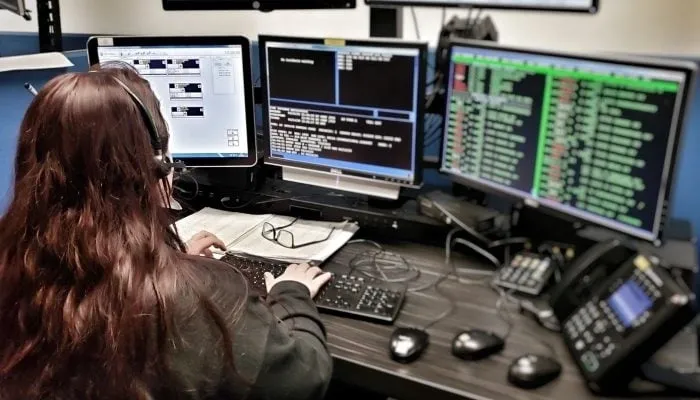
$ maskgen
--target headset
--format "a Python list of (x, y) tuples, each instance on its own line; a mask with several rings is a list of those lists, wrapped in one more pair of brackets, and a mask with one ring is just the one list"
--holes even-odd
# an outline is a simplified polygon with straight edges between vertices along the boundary
[(132, 100), (139, 110), (149, 135), (151, 146), (154, 152), (154, 159), (156, 163), (156, 171), (159, 180), (168, 176), (173, 169), (184, 169), (185, 165), (180, 162), (173, 162), (168, 156), (164, 154), (164, 150), (152, 115), (144, 104), (134, 91), (130, 89), (127, 85), (116, 77), (112, 77), (117, 84), (122, 87)]

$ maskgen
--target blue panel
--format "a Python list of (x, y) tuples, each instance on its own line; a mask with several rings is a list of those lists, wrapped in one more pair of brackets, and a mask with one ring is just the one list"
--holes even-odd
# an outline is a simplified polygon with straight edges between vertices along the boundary
[[(29, 82), (39, 90), (48, 80), (62, 73), (68, 72), (67, 68), (54, 70), (30, 71), (17, 71), (0, 73), (0, 201), (0, 214), (4, 211), (10, 199), (13, 173), (14, 158), (17, 138), (22, 118), (33, 97), (24, 89), (24, 83)], [(66, 52), (67, 57), (76, 65), (70, 71), (86, 71), (88, 67), (85, 50)], [(0, 44), (6, 43), (4, 39), (0, 34)], [(1, 46), (0, 51), (5, 50)]]
[(691, 220), (697, 235), (700, 228), (700, 179), (699, 175), (700, 169), (700, 84), (697, 84), (695, 97), (693, 100), (678, 162), (677, 169), (677, 176), (671, 212), (674, 217)]
[[(33, 54), (39, 52), (39, 40), (37, 34), (27, 33), (0, 32), (0, 56), (8, 56), (29, 54)], [(87, 39), (92, 35), (84, 34), (63, 34), (63, 47), (64, 51), (81, 50), (85, 50)]]

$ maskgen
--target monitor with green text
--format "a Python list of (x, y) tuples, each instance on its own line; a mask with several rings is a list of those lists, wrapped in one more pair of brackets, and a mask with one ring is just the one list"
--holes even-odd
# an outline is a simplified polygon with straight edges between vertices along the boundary
[(488, 191), (522, 199), (526, 205), (543, 208), (645, 240), (656, 241), (660, 239), (669, 202), (677, 151), (680, 142), (686, 108), (695, 73), (695, 64), (662, 60), (632, 60), (609, 56), (587, 56), (517, 49), (479, 42), (460, 41), (451, 44), (441, 171), (461, 183)]

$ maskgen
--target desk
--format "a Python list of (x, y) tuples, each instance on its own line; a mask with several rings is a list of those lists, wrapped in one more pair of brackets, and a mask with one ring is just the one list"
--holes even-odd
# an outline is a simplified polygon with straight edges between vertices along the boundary
[[(514, 315), (515, 325), (507, 341), (504, 352), (479, 362), (463, 361), (451, 356), (451, 342), (457, 332), (470, 327), (505, 332), (507, 326), (496, 314), (497, 294), (487, 287), (461, 284), (451, 279), (441, 285), (441, 291), (457, 300), (457, 309), (448, 317), (429, 330), (431, 343), (428, 349), (420, 359), (412, 364), (402, 365), (391, 361), (388, 355), (388, 340), (395, 326), (381, 325), (324, 314), (323, 319), (326, 325), (330, 350), (335, 360), (335, 376), (338, 380), (402, 400), (483, 399), (504, 400), (555, 399), (578, 400), (599, 398), (589, 392), (558, 334), (544, 330), (536, 322), (524, 316)], [(506, 378), (507, 368), (515, 357), (527, 353), (549, 354), (548, 348), (535, 338), (545, 340), (553, 346), (557, 353), (556, 358), (563, 364), (563, 372), (559, 379), (544, 387), (533, 391), (522, 390), (508, 384)], [(396, 324), (403, 326), (422, 326), (447, 308), (447, 302), (431, 290), (425, 292), (409, 294)], [(408, 262), (422, 270), (421, 282), (429, 282), (445, 271), (442, 249), (410, 243), (384, 247), (388, 250), (404, 255)], [(659, 362), (690, 369), (695, 361), (694, 338), (688, 333), (683, 333), (660, 353)], [(328, 262), (347, 265), (352, 256), (369, 248), (362, 245), (347, 246)], [(457, 266), (474, 268), (477, 264), (457, 255), (455, 262)]]

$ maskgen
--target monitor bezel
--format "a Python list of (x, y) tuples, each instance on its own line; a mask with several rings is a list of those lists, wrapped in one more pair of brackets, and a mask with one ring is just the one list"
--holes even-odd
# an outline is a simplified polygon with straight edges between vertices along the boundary
[[(394, 40), (371, 40), (340, 39), (260, 35), (258, 41), (260, 59), (262, 99), (264, 163), (268, 165), (301, 168), (336, 175), (342, 175), (374, 181), (390, 182), (402, 187), (420, 187), (423, 180), (423, 172), (422, 161), (424, 150), (423, 144), (424, 140), (424, 95), (426, 88), (426, 83), (428, 44), (423, 42), (413, 42)], [(418, 96), (416, 96), (416, 137), (413, 146), (414, 157), (413, 162), (413, 178), (412, 182), (384, 176), (375, 176), (369, 173), (358, 171), (333, 168), (309, 163), (286, 160), (271, 156), (269, 136), (269, 108), (266, 46), (268, 42), (300, 43), (307, 44), (325, 44), (327, 40), (335, 42), (341, 41), (347, 46), (389, 47), (398, 48), (406, 48), (419, 50), (418, 89)]]
[(87, 43), (88, 63), (91, 67), (99, 63), (98, 48), (102, 40), (111, 41), (111, 47), (147, 46), (207, 46), (238, 45), (242, 49), (244, 81), (244, 95), (248, 149), (247, 157), (200, 157), (184, 158), (180, 157), (175, 160), (193, 168), (198, 167), (210, 168), (223, 167), (251, 167), (257, 164), (258, 159), (257, 154), (256, 132), (254, 116), (253, 80), (252, 75), (250, 42), (247, 38), (240, 36), (206, 36), (190, 37), (168, 36), (95, 36), (89, 38)]
[[(692, 62), (654, 58), (619, 55), (579, 53), (500, 45), (484, 41), (454, 39), (450, 41), (448, 53), (449, 60), (447, 74), (452, 64), (452, 56), (456, 47), (471, 47), (491, 50), (580, 59), (586, 61), (620, 64), (638, 67), (665, 69), (685, 74), (685, 79), (678, 106), (678, 115), (675, 128), (669, 134), (669, 139), (674, 139), (670, 149), (666, 147), (669, 156), (663, 165), (668, 168), (666, 175), (661, 177), (661, 187), (659, 192), (660, 202), (655, 213), (654, 231), (646, 231), (648, 235), (639, 234), (634, 228), (620, 229), (613, 224), (607, 224), (596, 221), (594, 217), (600, 217), (580, 209), (583, 214), (591, 215), (591, 219), (578, 216), (542, 202), (528, 194), (524, 195), (516, 194), (512, 191), (500, 190), (473, 178), (465, 177), (451, 172), (443, 168), (446, 133), (444, 126), (441, 140), (439, 156), (439, 172), (449, 177), (452, 181), (512, 200), (522, 200), (527, 207), (541, 208), (547, 212), (560, 218), (597, 226), (660, 245), (663, 238), (664, 229), (669, 217), (669, 212), (673, 198), (673, 190), (676, 186), (679, 151), (682, 147), (688, 122), (688, 109), (695, 91), (695, 83), (698, 65)], [(444, 107), (448, 107), (450, 101), (446, 91)], [(448, 113), (445, 113), (443, 122), (447, 121)]]
[(229, 1), (205, 0), (201, 1), (197, 0), (185, 0), (181, 1), (173, 0), (162, 0), (162, 6), (165, 11), (204, 10), (258, 10), (263, 11), (299, 9), (351, 9), (356, 8), (356, 0), (298, 0), (294, 2), (283, 0), (249, 0)]
[(370, 6), (401, 6), (453, 8), (472, 8), (500, 10), (535, 11), (562, 12), (567, 13), (590, 14), (597, 14), (600, 9), (600, 0), (594, 0), (591, 7), (587, 9), (559, 7), (529, 7), (502, 5), (490, 5), (486, 6), (473, 4), (457, 4), (448, 1), (436, 2), (430, 2), (418, 0), (417, 1), (405, 0), (396, 1), (386, 0), (365, 0), (365, 3)]

